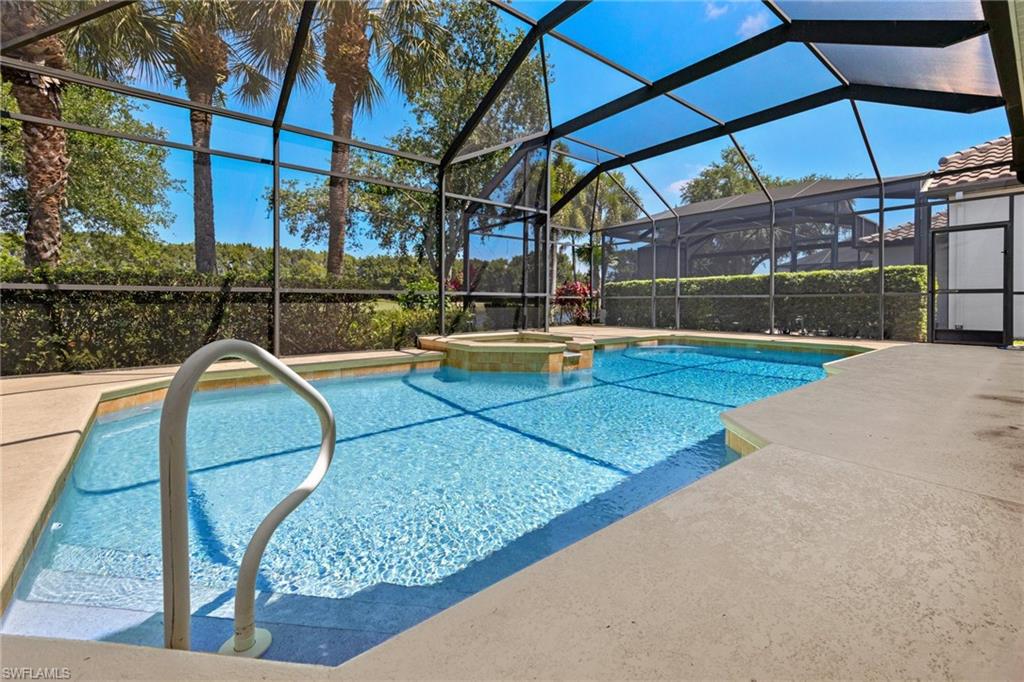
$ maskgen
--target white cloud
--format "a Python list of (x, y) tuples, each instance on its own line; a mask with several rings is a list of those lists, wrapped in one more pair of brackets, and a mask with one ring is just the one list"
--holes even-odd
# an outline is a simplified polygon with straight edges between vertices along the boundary
[(668, 186), (669, 191), (673, 197), (678, 197), (681, 192), (686, 186), (692, 182), (694, 178), (686, 178), (684, 179), (680, 179), (673, 182)]
[(763, 11), (747, 15), (743, 20), (738, 29), (737, 34), (744, 38), (749, 38), (762, 32), (768, 27), (769, 19), (767, 12)]
[(710, 0), (704, 3), (705, 19), (711, 21), (716, 20), (728, 12), (729, 8), (727, 5), (721, 4)]

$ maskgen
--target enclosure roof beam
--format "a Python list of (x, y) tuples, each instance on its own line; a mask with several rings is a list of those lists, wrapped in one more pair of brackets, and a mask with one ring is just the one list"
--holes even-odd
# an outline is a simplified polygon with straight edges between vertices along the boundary
[(273, 121), (265, 118), (216, 106), (202, 104), (186, 99), (89, 76), (5, 56), (0, 56), (0, 65), (9, 68), (51, 77), (66, 83), (74, 83), (100, 89), (119, 94), (221, 116), (259, 125), (270, 126)]
[(133, 4), (137, 0), (115, 0), (115, 1), (100, 3), (57, 21), (45, 27), (24, 34), (6, 42), (0, 50), (0, 54), (6, 55), (28, 44), (78, 26), (91, 20)]
[(806, 43), (815, 42), (846, 44), (941, 48), (985, 33), (989, 27), (985, 21), (902, 21), (844, 20), (795, 20), (768, 30), (685, 67), (554, 127), (548, 136), (553, 140), (591, 125), (789, 42)]
[[(528, 153), (542, 146), (543, 141), (527, 140), (519, 145), (499, 169), (488, 181), (480, 193), (483, 198), (489, 197), (514, 170)], [(467, 207), (465, 213), (468, 215), (474, 213), (482, 207), (481, 203), (473, 201)]]
[(631, 165), (632, 170), (634, 171), (655, 195), (668, 211), (672, 211), (673, 207), (666, 197), (662, 193), (648, 178), (640, 169), (635, 166)]
[[(280, 130), (334, 142), (340, 142), (350, 146), (369, 151), (393, 156), (436, 166), (440, 161), (433, 157), (399, 150), (358, 140), (348, 137), (336, 135), (283, 122), (280, 126)], [(272, 125), (272, 121), (266, 124)]]
[[(849, 81), (838, 69), (821, 51), (817, 46), (806, 41), (804, 45), (807, 49), (837, 80), (842, 85), (846, 86), (850, 84)], [(784, 24), (788, 24), (792, 23), (792, 19), (780, 8), (775, 0), (762, 0), (762, 4)]]
[(760, 175), (742, 146), (731, 132), (728, 136), (732, 144), (741, 158), (762, 192), (765, 196), (771, 206), (774, 206), (775, 201), (771, 193), (766, 185), (763, 181)]
[(631, 202), (646, 216), (647, 220), (651, 221), (653, 231), (654, 227), (654, 218), (636, 198), (631, 194), (620, 180), (613, 175), (609, 174), (609, 178), (618, 186)]
[(274, 162), (265, 158), (172, 141), (160, 138), (124, 132), (112, 129), (101, 128), (57, 119), (44, 118), (6, 110), (0, 110), (0, 119), (7, 119), (22, 122), (55, 127), (73, 131), (114, 138), (128, 141), (186, 151), (194, 152), (249, 162), (270, 165)]
[(455, 137), (441, 159), (440, 167), (442, 171), (449, 166), (518, 70), (542, 36), (586, 6), (591, 0), (564, 0), (536, 23), (519, 44), (507, 63), (480, 102), (463, 127)]
[(854, 84), (842, 89), (847, 91), (850, 99), (871, 102), (960, 113), (973, 113), (1004, 106), (1005, 100), (1001, 96), (925, 90), (910, 88), (862, 84)]
[(338, 178), (347, 180), (351, 182), (362, 183), (387, 187), (404, 192), (412, 192), (430, 195), (434, 194), (435, 190), (402, 183), (379, 177), (372, 177), (334, 171), (297, 164), (280, 161), (278, 163), (280, 168), (298, 171), (306, 173)]
[[(606, 56), (557, 31), (549, 31), (547, 35), (565, 44), (608, 67), (646, 86), (652, 85), (653, 81), (612, 60)], [(538, 23), (534, 19), (504, 0), (487, 0), (490, 4), (526, 23), (532, 26)], [(663, 95), (669, 99), (703, 117), (716, 123), (722, 123), (719, 119), (690, 102), (670, 92)], [(545, 49), (542, 40), (541, 50)]]
[(272, 126), (275, 132), (281, 129), (288, 104), (308, 37), (309, 31), (316, 5), (316, 0), (304, 0), (299, 19), (295, 36), (284, 75)]
[(511, 147), (518, 145), (529, 145), (529, 148), (537, 148), (545, 145), (546, 131), (540, 131), (527, 134), (507, 142), (503, 142), (490, 147), (484, 148), (456, 157), (452, 163), (455, 164), (471, 160)]
[(881, 86), (853, 84), (847, 87), (837, 86), (729, 121), (722, 125), (710, 127), (645, 148), (602, 163), (595, 167), (563, 195), (551, 208), (553, 215), (575, 197), (589, 182), (602, 173), (757, 126), (778, 120), (843, 100), (851, 99), (964, 113), (971, 113), (1000, 106), (1003, 102), (1002, 97), (919, 90)]
[(1016, 173), (1018, 180), (1024, 184), (1024, 43), (1024, 7), (1019, 3), (1010, 3), (1002, 0), (997, 2), (982, 2), (982, 8), (992, 27), (989, 35), (994, 63), (1001, 90), (1006, 101), (1006, 111), (1011, 137), (1012, 159), (1011, 167)]

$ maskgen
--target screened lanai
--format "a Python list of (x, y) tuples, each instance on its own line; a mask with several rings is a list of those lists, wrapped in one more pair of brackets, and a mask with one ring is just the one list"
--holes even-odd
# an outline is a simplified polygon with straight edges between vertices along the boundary
[[(4, 373), (175, 363), (208, 341), (228, 337), (248, 339), (282, 355), (409, 346), (419, 334), (548, 326), (568, 322), (884, 337), (917, 329), (932, 303), (926, 271), (889, 271), (887, 233), (910, 223), (917, 239), (907, 266), (929, 267), (924, 231), (947, 198), (921, 197), (920, 184), (929, 167), (906, 161), (903, 142), (914, 136), (934, 159), (968, 144), (969, 120), (987, 134), (1011, 133), (1014, 153), (1003, 165), (1024, 173), (1018, 18), (1008, 2), (398, 2), (300, 1), (258, 2), (55, 2), (6, 2), (2, 36), (4, 169), (3, 262)], [(728, 158), (745, 183), (720, 187), (715, 199), (685, 199), (686, 182)], [(821, 281), (799, 276), (808, 271), (849, 273)]]

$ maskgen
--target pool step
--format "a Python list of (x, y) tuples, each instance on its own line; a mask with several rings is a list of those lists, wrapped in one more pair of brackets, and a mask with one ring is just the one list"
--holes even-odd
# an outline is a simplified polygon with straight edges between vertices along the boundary
[[(157, 613), (163, 611), (162, 561), (160, 556), (115, 549), (61, 543), (54, 548), (47, 566), (25, 577), (32, 582), (20, 586), (16, 598), (26, 603), (45, 603)], [(380, 583), (343, 598), (261, 591), (257, 593), (257, 618), (265, 622), (308, 626), (314, 623), (325, 628), (394, 633), (409, 627), (470, 595), (472, 587), (464, 591), (433, 586), (405, 586)], [(237, 568), (193, 560), (191, 587), (192, 611), (210, 617), (232, 619), (233, 597)]]
[[(86, 546), (69, 543), (59, 543), (54, 549), (47, 567), (56, 571), (151, 580), (160, 580), (162, 575), (162, 557), (158, 554), (138, 553), (112, 548)], [(208, 561), (197, 561), (194, 556), (191, 560), (192, 583), (196, 584), (197, 578), (196, 573), (201, 573), (200, 582), (211, 588), (228, 589), (232, 587), (237, 579), (237, 568)]]
[[(340, 599), (275, 593), (256, 592), (257, 618), (260, 622), (395, 634), (416, 624), (469, 595), (465, 594), (433, 595), (434, 605), (421, 598), (419, 603), (402, 603), (390, 600), (386, 590), (382, 595)], [(34, 603), (57, 604), (100, 609), (115, 609), (155, 614), (163, 611), (163, 586), (161, 581), (43, 569), (38, 573), (28, 594), (18, 596), (25, 610)], [(233, 616), (233, 589), (222, 590), (192, 583), (191, 590), (191, 607), (193, 615), (230, 620)]]
[[(18, 595), (19, 599), (28, 602), (41, 602), (105, 608), (112, 608), (155, 613), (163, 610), (163, 581), (157, 580), (49, 569), (41, 569), (35, 577), (27, 594)], [(192, 605), (194, 610), (216, 602), (224, 594), (224, 590), (193, 584), (191, 588)]]
[[(162, 615), (121, 609), (54, 603), (27, 602), (14, 600), (4, 615), (1, 633), (60, 639), (98, 640), (153, 647), (163, 647), (163, 630)], [(367, 630), (345, 630), (306, 624), (299, 625), (279, 622), (271, 625), (274, 643), (265, 655), (265, 659), (336, 666), (386, 640), (394, 634)], [(233, 630), (233, 622), (227, 618), (193, 615), (191, 619), (191, 647), (194, 651), (215, 652)]]

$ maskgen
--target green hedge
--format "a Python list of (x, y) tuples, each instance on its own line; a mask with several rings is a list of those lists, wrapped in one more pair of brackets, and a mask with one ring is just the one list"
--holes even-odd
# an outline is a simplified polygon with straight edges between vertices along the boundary
[[(242, 338), (269, 348), (272, 330), (271, 295), (266, 293), (239, 293), (238, 286), (269, 286), (269, 280), (175, 272), (64, 268), (31, 272), (3, 269), (4, 281), (75, 283), (217, 286), (217, 292), (5, 291), (0, 302), (0, 372), (5, 375), (141, 366), (176, 363), (207, 342), (222, 338)], [(432, 300), (419, 304), (403, 296), (399, 302), (348, 295), (282, 294), (281, 353), (288, 355), (349, 350), (393, 348), (412, 345), (416, 335), (435, 332), (438, 323)], [(877, 269), (777, 274), (776, 324), (783, 329), (858, 338), (877, 337)], [(717, 298), (681, 300), (681, 323), (684, 328), (737, 331), (764, 331), (768, 326), (767, 299)], [(886, 303), (886, 338), (924, 340), (926, 320), (925, 297), (890, 295)], [(766, 275), (683, 279), (679, 282), (682, 295), (767, 294)], [(618, 300), (607, 298), (607, 323), (644, 327), (650, 324), (649, 299)], [(886, 269), (886, 292), (925, 292), (927, 270), (922, 266), (891, 266)], [(607, 283), (606, 296), (650, 296), (650, 280)], [(673, 299), (658, 299), (658, 327), (674, 325)], [(449, 314), (449, 327), (468, 328), (472, 322), (453, 301)], [(842, 293), (864, 294), (852, 297), (792, 298), (789, 293)], [(658, 296), (673, 296), (675, 281), (658, 280)], [(305, 283), (310, 287), (338, 285), (332, 281)]]
[[(785, 331), (854, 338), (878, 338), (878, 272), (875, 267), (851, 270), (826, 270), (776, 274), (775, 318), (777, 327)], [(886, 311), (885, 338), (923, 342), (926, 336), (927, 267), (922, 265), (900, 265), (885, 267)], [(767, 298), (722, 298), (680, 299), (680, 326), (687, 329), (763, 332), (769, 328), (769, 306)], [(650, 299), (615, 299), (624, 296), (650, 296), (651, 280), (633, 280), (605, 283), (606, 325), (650, 326)], [(680, 279), (680, 295), (687, 296), (768, 295), (768, 275), (738, 275)], [(656, 308), (657, 328), (674, 326), (674, 301), (670, 298), (658, 298)], [(659, 279), (656, 283), (658, 297), (673, 297), (675, 289), (675, 279)], [(801, 298), (791, 294), (812, 294), (816, 296)], [(827, 294), (855, 294), (851, 296), (831, 296)]]
[[(268, 293), (238, 293), (237, 287), (270, 287), (269, 279), (174, 272), (66, 268), (29, 272), (4, 268), (4, 281), (102, 284), (106, 285), (217, 286), (218, 292), (158, 292), (22, 290), (4, 290), (0, 305), (0, 372), (5, 375), (142, 366), (178, 363), (205, 343), (222, 338), (242, 338), (269, 348), (272, 335), (272, 296)], [(356, 295), (326, 294), (282, 294), (281, 353), (287, 355), (363, 349), (383, 349), (414, 345), (415, 335), (434, 332), (437, 327), (436, 311), (428, 307), (404, 306), (395, 301)], [(304, 282), (309, 287), (337, 286), (336, 281)]]

